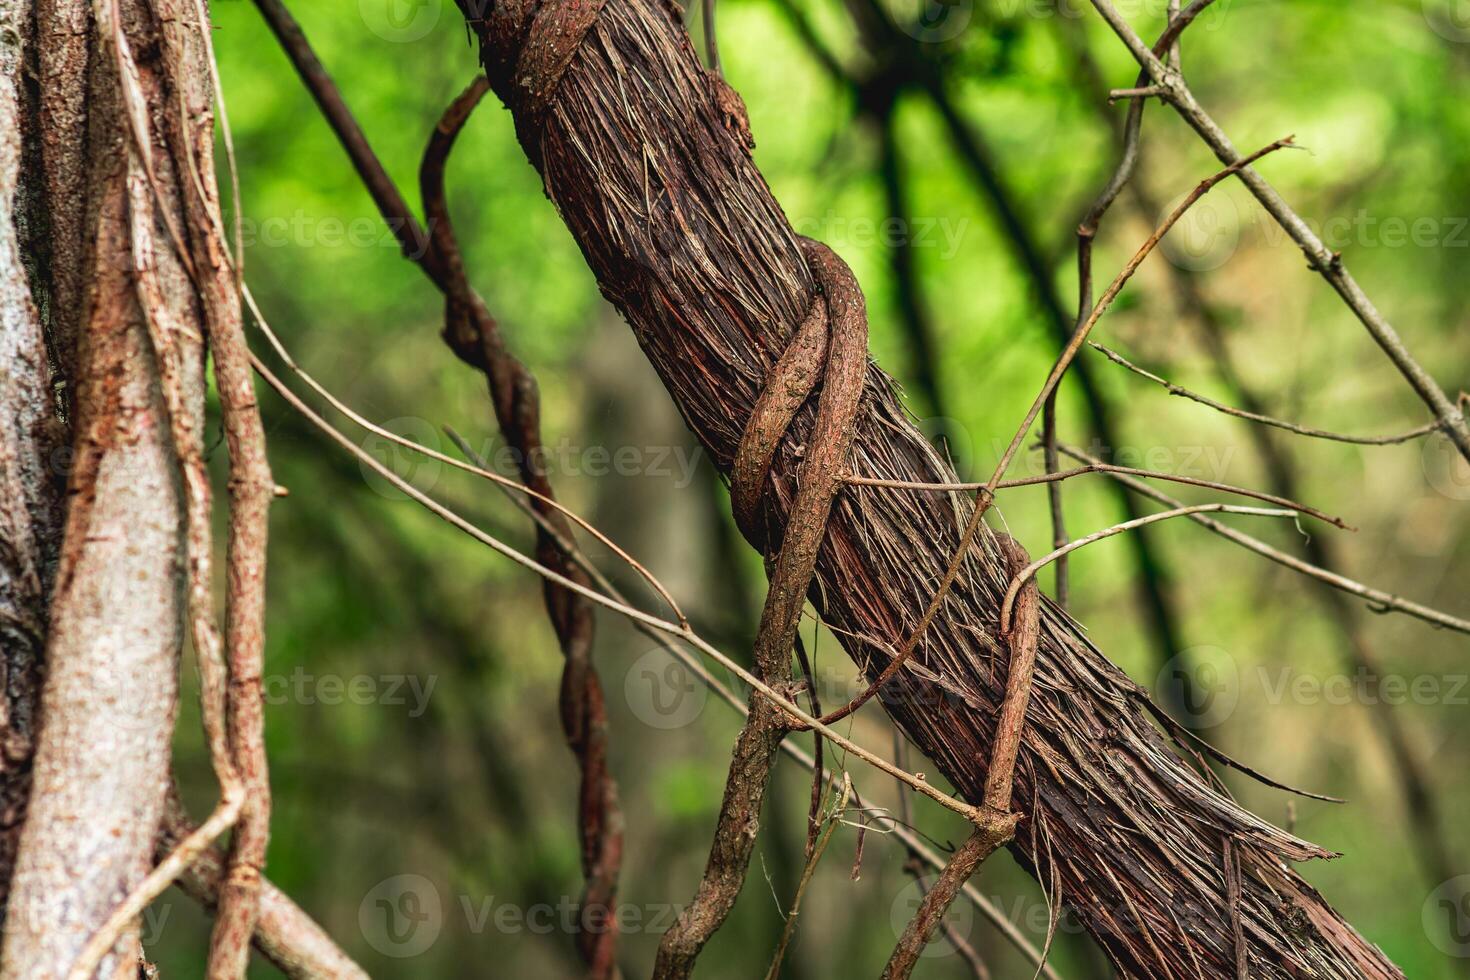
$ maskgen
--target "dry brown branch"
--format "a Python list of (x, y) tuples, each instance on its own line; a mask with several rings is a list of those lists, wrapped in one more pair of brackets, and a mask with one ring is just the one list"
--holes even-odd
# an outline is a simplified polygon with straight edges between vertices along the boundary
[(1007, 824), (999, 824), (994, 828), (977, 828), (958, 849), (929, 889), (915, 914), (906, 927), (881, 975), (884, 980), (907, 980), (922, 952), (937, 931), (947, 910), (979, 865), (1013, 835), (1015, 820), (1013, 816)]
[(925, 631), (934, 620), (974, 543), (984, 515), (994, 502), (996, 489), (1038, 415), (1052, 395), (1089, 334), (1130, 279), (1167, 233), (1192, 206), (1213, 187), (1255, 160), (1292, 144), (1292, 137), (1286, 137), (1262, 148), (1248, 158), (1232, 165), (1199, 183), (1166, 218), (1126, 264), (1076, 331), (1054, 366), (988, 481), (978, 489), (975, 505), (944, 572), (915, 629), (900, 648), (898, 654), (872, 684), (843, 707), (824, 717), (824, 722), (830, 724), (851, 714), (873, 697), (898, 674), (916, 649)]
[[(821, 292), (794, 338), (768, 374), (737, 449), (732, 468), (732, 495), (737, 523), (748, 538), (764, 541), (775, 537), (763, 518), (775, 509), (761, 507), (776, 448), (822, 372), (814, 426), (801, 468), (801, 477), (772, 566), (769, 589), (757, 633), (753, 657), (758, 676), (780, 692), (791, 672), (791, 654), (833, 501), (840, 490), (862, 392), (867, 358), (867, 320), (862, 294), (851, 271), (828, 247), (807, 239), (802, 246)], [(700, 950), (729, 914), (741, 890), (755, 842), (761, 807), (776, 751), (787, 727), (777, 706), (752, 693), (751, 711), (736, 743), (708, 863), (695, 897), (661, 940), (654, 971), (655, 978), (682, 978), (691, 974)]]
[[(1117, 473), (1149, 479), (1156, 479), (1225, 492), (1256, 499), (1311, 516), (1344, 530), (1355, 530), (1340, 518), (1326, 513), (1316, 508), (1271, 494), (1223, 483), (1156, 471), (1100, 463), (1063, 471), (1056, 471), (1036, 476), (1002, 481), (995, 486), (997, 490), (1056, 483), (1084, 475), (1099, 473)], [(928, 484), (847, 476), (845, 481), (854, 485), (911, 490), (957, 492), (983, 490), (988, 484), (976, 483)]]
[(786, 914), (782, 932), (766, 975), (766, 980), (778, 980), (785, 954), (795, 930), (800, 912), (802, 900), (824, 853), (853, 795), (851, 780), (844, 773), (841, 791), (827, 820), (825, 828), (817, 839), (808, 856), (789, 910)]
[(969, 820), (976, 819), (976, 807), (946, 794), (928, 783), (922, 776), (903, 771), (814, 718), (735, 661), (690, 630), (606, 596), (566, 577), (481, 530), (451, 510), (419, 491), (334, 428), (303, 402), (252, 354), (252, 365), (263, 380), (310, 423), (375, 472), (429, 511), (476, 540), (554, 584), (570, 590), (595, 603), (668, 635), (682, 639), (752, 687), (789, 717), (794, 726), (806, 726), (817, 731), (838, 747)]
[[(1167, 65), (1138, 35), (1109, 0), (1092, 0), (1093, 5), (1161, 91), (1159, 97), (1175, 109), (1224, 164), (1241, 165), (1241, 180), (1273, 218), (1302, 250), (1311, 266), (1333, 287), (1438, 421), (1459, 452), (1470, 461), (1470, 430), (1463, 412), (1412, 355), (1390, 322), (1382, 315), (1347, 269), (1341, 254), (1331, 251), (1265, 178), (1248, 166), (1223, 130), (1200, 105), (1179, 69)], [(1189, 9), (1202, 11), (1210, 0), (1196, 0)]]
[[(965, 961), (976, 980), (990, 980), (990, 972), (982, 958), (965, 936), (946, 917), (941, 919), (940, 930), (946, 939)], [(912, 878), (922, 898), (927, 895), (929, 887), (924, 877), (926, 863), (918, 852), (910, 848), (903, 868)], [(913, 825), (912, 805), (906, 788), (899, 784), (899, 821), (891, 826), (895, 834)], [(894, 728), (894, 757), (897, 764), (906, 768), (907, 745), (901, 732)], [(1038, 974), (1050, 969), (1043, 952), (1032, 950), (1034, 954), (1032, 960), (1038, 967)], [(960, 892), (974, 891), (967, 882)], [(935, 870), (943, 871), (944, 863), (933, 865)]]
[[(1014, 773), (1032, 688), (1040, 630), (1040, 596), (1035, 584), (1028, 580), (1014, 591), (1008, 590), (1007, 596), (1019, 596), (1013, 624), (1002, 610), (1001, 628), (1006, 640), (1009, 657), (1005, 695), (996, 724), (996, 734), (984, 787), (984, 803), (992, 812), (1007, 813), (1011, 806)], [(999, 538), (1008, 564), (1017, 579), (1026, 577), (1027, 553), (1012, 538)]]
[(1040, 627), (1040, 596), (1033, 580), (1021, 581), (1029, 568), (1024, 548), (1005, 536), (999, 542), (1019, 587), (1021, 597), (1014, 625), (1007, 621), (1008, 606), (1002, 613), (1002, 631), (1006, 639), (1009, 656), (1005, 697), (1001, 705), (983, 792), (985, 818), (947, 864), (934, 886), (929, 890), (899, 940), (883, 973), (884, 980), (907, 980), (925, 946), (930, 942), (964, 884), (996, 849), (1013, 838), (1019, 814), (1010, 813), (1014, 771), (1024, 729), (1026, 710), (1030, 699)]
[(1033, 575), (1047, 564), (1064, 554), (1069, 554), (1097, 541), (1150, 524), (1178, 517), (1210, 513), (1223, 513), (1292, 519), (1296, 516), (1291, 510), (1271, 510), (1214, 503), (1181, 507), (1173, 510), (1151, 514), (1135, 520), (1121, 523), (1086, 535), (1031, 563), (1013, 579), (1008, 587), (1002, 604), (1001, 621), (1004, 626), (1009, 625), (1013, 603), (1018, 592)]
[(1162, 387), (1172, 395), (1183, 397), (1207, 406), (1229, 416), (1282, 429), (1302, 436), (1359, 445), (1380, 446), (1402, 444), (1443, 429), (1443, 422), (1435, 421), (1400, 434), (1381, 436), (1360, 436), (1336, 433), (1309, 427), (1232, 407), (1179, 386), (1133, 363), (1108, 347), (1090, 341), (1090, 346), (1104, 354), (1109, 360)]
[[(271, 804), (261, 685), (265, 626), (265, 582), (269, 507), (275, 491), (246, 348), (241, 315), (238, 180), (231, 160), (231, 182), (236, 194), (237, 252), (232, 263), (220, 209), (214, 163), (214, 97), (219, 93), (208, 20), (202, 1), (159, 0), (162, 47), (180, 103), (180, 118), (169, 119), (168, 141), (177, 158), (187, 162), (192, 180), (181, 182), (185, 221), (204, 314), (204, 325), (219, 395), (228, 462), (229, 525), (226, 558), (225, 648), (227, 660), (226, 733), (243, 797), (231, 843), (228, 875), (224, 882), (206, 971), (211, 980), (244, 977), (259, 907), (260, 876), (266, 860)], [(227, 154), (233, 152), (222, 97), (219, 104)]]
[[(259, 917), (254, 927), (253, 942), (256, 948), (291, 980), (366, 980), (368, 974), (342, 951), (318, 924), (288, 897), (267, 880), (262, 880), (259, 899)], [(212, 847), (204, 851), (175, 883), (208, 911), (217, 911), (221, 886), (227, 876), (228, 856)], [(195, 828), (175, 795), (171, 794), (158, 840), (156, 855), (161, 860), (174, 851), (180, 843), (194, 833)]]
[[(1187, 518), (1260, 555), (1344, 592), (1364, 599), (1375, 613), (1397, 612), (1412, 616), (1434, 625), (1464, 633), (1470, 633), (1470, 622), (1363, 584), (1331, 571), (1318, 567), (1273, 547), (1255, 538), (1201, 514), (1191, 514)], [(1115, 473), (1109, 474), (1136, 492), (1169, 506), (1182, 507), (1182, 502), (1126, 475)], [(1089, 465), (1095, 465), (1101, 462), (1078, 448), (1059, 446), (1063, 453)]]
[[(577, 947), (594, 980), (617, 976), (618, 921), (614, 911), (623, 846), (623, 820), (617, 785), (608, 764), (607, 720), (601, 681), (592, 660), (593, 630), (592, 607), (572, 593), (548, 587), (544, 600), (565, 660), (559, 704), (563, 733), (580, 769), (578, 825), (585, 887), (578, 919)], [(429, 261), (420, 263), (432, 279), (435, 265), (443, 270), (440, 285), (446, 297), (444, 339), (462, 360), (483, 372), (498, 425), (518, 454), (522, 478), (539, 492), (529, 503), (566, 538), (573, 532), (563, 513), (544, 502), (553, 498), (549, 478), (534, 464), (542, 449), (539, 393), (530, 372), (511, 354), (484, 302), (470, 287), (449, 214), (443, 180), (448, 157), (459, 132), (487, 90), (479, 78), (449, 105), (429, 140), (420, 165), (420, 191), (429, 228)], [(541, 561), (583, 587), (590, 586), (590, 579), (538, 524), (537, 547)], [(388, 181), (374, 158), (366, 169), (375, 168)]]

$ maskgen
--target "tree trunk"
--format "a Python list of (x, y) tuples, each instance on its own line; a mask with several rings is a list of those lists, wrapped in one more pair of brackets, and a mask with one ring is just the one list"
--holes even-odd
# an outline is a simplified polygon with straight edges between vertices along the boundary
[[(176, 163), (161, 146), (152, 147), (151, 179), (134, 142), (122, 99), (114, 33), (94, 25), (87, 4), (73, 0), (5, 3), (6, 29), (29, 43), (5, 52), (24, 51), (39, 91), (19, 104), (36, 145), (21, 182), (37, 200), (48, 234), (31, 252), (41, 260), (28, 277), (12, 278), (9, 264), (3, 270), (8, 291), (30, 284), (44, 297), (55, 363), (74, 384), (66, 516), (51, 601), (31, 798), (14, 866), (3, 950), (3, 974), (8, 977), (65, 977), (82, 947), (150, 868), (167, 790), (181, 641), (183, 540), (179, 464), (161, 391), (148, 317), (171, 336), (181, 368), (183, 406), (202, 433), (203, 381), (200, 312), (187, 275), (173, 249), (139, 250), (137, 230), (144, 227), (158, 243), (170, 240), (158, 208), (178, 209)], [(158, 62), (157, 24), (148, 8), (123, 1), (120, 29), (139, 58), (137, 84), (156, 132), (170, 107)], [(98, 970), (98, 976), (136, 977), (141, 950), (135, 929), (125, 932)], [(138, 270), (150, 266), (163, 296), (145, 313)], [(48, 412), (51, 399), (42, 391), (32, 412)], [(34, 363), (37, 326), (30, 332), (32, 376), (42, 369)], [(103, 1), (96, 10), (100, 21), (118, 8)], [(29, 553), (45, 555), (45, 544), (32, 540)]]
[[(788, 222), (749, 157), (739, 101), (700, 67), (678, 18), (654, 0), (611, 0), (607, 4), (510, 0), (485, 10), (478, 0), (459, 0), (479, 36), (490, 82), (513, 112), (521, 141), (610, 301), (624, 314), (688, 423), (726, 472), (765, 375), (813, 301), (813, 283)], [(1059, 881), (1060, 894), (1124, 973), (1133, 976), (1235, 977), (1234, 916), (1241, 918), (1251, 977), (1326, 976), (1398, 977), (1400, 973), (1285, 864), (1330, 854), (1241, 810), (1181, 759), (1154, 726), (1149, 696), (1091, 646), (1065, 613), (1044, 608), (1040, 653), (1014, 794), (1025, 815), (1012, 854), (1044, 881)], [(858, 665), (873, 678), (918, 622), (970, 511), (970, 502), (951, 495), (848, 486), (832, 512), (811, 599)], [(1007, 581), (1004, 555), (986, 534), (906, 672), (882, 696), (888, 713), (970, 801), (979, 802), (1006, 675), (996, 615)], [(956, 476), (912, 425), (886, 376), (874, 366), (869, 372), (850, 468), (861, 477), (952, 483)], [(774, 532), (783, 526), (813, 416), (808, 406), (778, 454), (767, 517)], [(1239, 903), (1232, 910), (1225, 858), (1228, 841), (1240, 867)], [(773, 554), (781, 535), (773, 532), (764, 546)], [(580, 16), (592, 22), (585, 36), (578, 35)]]
[[(29, 284), (38, 188), (22, 180), (27, 149), (33, 148), (36, 134), (22, 71), (29, 46), (7, 43), (0, 51), (0, 419), (0, 527), (0, 883), (0, 924), (4, 921), (6, 901), (30, 788), (47, 622), (47, 601), (53, 580), (62, 518), (59, 466), (66, 429), (53, 407), (50, 360), (39, 312)], [(24, 7), (9, 3), (0, 5), (0, 37), (21, 39), (29, 36)]]

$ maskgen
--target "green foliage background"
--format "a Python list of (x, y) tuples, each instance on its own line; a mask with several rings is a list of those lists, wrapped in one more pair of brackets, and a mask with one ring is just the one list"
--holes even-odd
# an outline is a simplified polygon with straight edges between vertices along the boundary
[[(263, 400), (276, 479), (291, 492), (273, 508), (267, 693), (275, 813), (268, 873), (376, 976), (560, 977), (578, 975), (570, 937), (558, 927), (504, 925), (579, 894), (574, 768), (555, 721), (560, 662), (535, 580), (383, 488), (268, 393)], [(1368, 292), (1449, 391), (1470, 385), (1470, 30), (1454, 30), (1455, 3), (1411, 0), (1223, 0), (1187, 34), (1186, 67), (1198, 95), (1244, 150), (1293, 132), (1308, 152), (1277, 153), (1261, 168), (1344, 255)], [(1345, 807), (1290, 799), (1231, 775), (1225, 781), (1247, 804), (1345, 856), (1303, 871), (1413, 978), (1464, 976), (1466, 960), (1446, 955), (1438, 878), (1425, 871), (1369, 697), (1312, 696), (1312, 685), (1346, 674), (1347, 625), (1327, 618), (1303, 581), (1184, 522), (1155, 529), (1188, 658), (1221, 667), (1233, 707), (1207, 734), (1226, 751), (1286, 781), (1347, 798)], [(251, 3), (215, 2), (215, 41), (239, 163), (249, 282), (295, 359), (362, 413), (452, 453), (443, 424), (494, 453), (499, 441), (481, 381), (438, 341), (442, 302), (394, 241)], [(1238, 184), (1220, 187), (1128, 289), (1096, 337), (1193, 389), (1228, 398), (1165, 263), (1180, 262), (1223, 316), (1234, 365), (1275, 414), (1338, 430), (1383, 434), (1423, 423), (1425, 412), (1353, 318)], [(626, 328), (605, 304), (492, 96), (468, 126), (449, 168), (450, 199), (474, 283), (541, 384), (546, 441), (584, 464), (586, 446), (691, 455), (696, 449)], [(965, 0), (942, 13), (954, 36), (920, 46), (991, 147), (1018, 208), (1070, 298), (1075, 222), (1116, 161), (1112, 115), (1077, 55), (1086, 49), (1106, 86), (1132, 85), (1136, 66), (1086, 3)], [(896, 110), (922, 294), (934, 320), (949, 443), (963, 471), (985, 476), (1054, 358), (1056, 348), (992, 207), (923, 96), (905, 95)], [(875, 126), (811, 56), (775, 0), (728, 0), (719, 8), (722, 62), (750, 109), (758, 163), (799, 231), (828, 240), (856, 269), (868, 294), (875, 357), (902, 382), (916, 375), (895, 292)], [(621, 898), (647, 927), (629, 931), (621, 958), (629, 977), (647, 973), (667, 905), (687, 901), (702, 868), (736, 718), (712, 697), (679, 728), (648, 723), (648, 642), (611, 615), (599, 615), (597, 659), (609, 697), (613, 759), (629, 830)], [(1303, 496), (1362, 529), (1332, 534), (1349, 576), (1463, 615), (1470, 610), (1470, 477), (1440, 441), (1374, 449), (1293, 439)], [(473, 77), (477, 57), (449, 0), (326, 0), (293, 9), (394, 177), (413, 200), (419, 154), (441, 109)], [(703, 459), (692, 475), (553, 473), (561, 494), (664, 577), (701, 629), (738, 656), (748, 644), (762, 591), (762, 568), (729, 527), (725, 494)], [(1395, 708), (1427, 764), (1457, 873), (1470, 871), (1466, 638), (1357, 607), (1355, 622), (1389, 673), (1437, 690)], [(786, 977), (876, 975), (914, 901), (901, 847), (870, 832), (855, 881), (855, 830), (841, 827), (806, 900)], [(1120, 434), (1117, 460), (1257, 487), (1266, 481), (1244, 424), (1167, 394), (1088, 352)], [(702, 961), (702, 977), (762, 976), (799, 874), (809, 780), (783, 764), (744, 897)], [(1074, 560), (1074, 612), (1098, 644), (1143, 684), (1167, 678), (1136, 599), (1131, 548), (1114, 538)], [(397, 453), (353, 429), (352, 437), (495, 534), (526, 548), (531, 538), (522, 515), (486, 483)], [(387, 956), (372, 924), (372, 889), (399, 874), (423, 876), (442, 900), (436, 941), (415, 957)], [(1172, 202), (1218, 166), (1170, 111), (1148, 109), (1141, 179), (1155, 200)], [(150, 915), (150, 950), (169, 977), (197, 972), (208, 926), (188, 900), (171, 891)], [(1007, 856), (996, 857), (976, 883), (1038, 942), (1047, 924), (1044, 897)], [(1157, 220), (1123, 199), (1103, 227), (1096, 268), (1105, 283)], [(839, 0), (796, 0), (844, 63), (861, 72), (872, 64)], [(1037, 555), (1051, 540), (1043, 489), (1003, 496), (998, 518)], [(1074, 533), (1120, 520), (1109, 488), (1091, 478), (1067, 484), (1068, 518)], [(196, 719), (188, 707), (177, 738), (185, 789), (197, 814), (213, 799)], [(990, 925), (958, 920), (1001, 979), (1031, 974)], [(1111, 975), (1066, 923), (1052, 959), (1066, 978)], [(830, 636), (810, 636), (824, 681), (849, 691), (853, 672)], [(1087, 444), (1090, 422), (1070, 386), (1061, 401), (1063, 439)], [(947, 814), (917, 805), (918, 826), (942, 843), (964, 832)], [(889, 751), (887, 720), (870, 710), (852, 724), (861, 743)], [(1163, 0), (1121, 5), (1145, 35), (1161, 29)], [(852, 772), (874, 805), (893, 806), (893, 788), (858, 765)], [(1296, 528), (1253, 524), (1248, 530), (1299, 553)], [(922, 976), (966, 976), (960, 957), (926, 959)], [(922, 12), (911, 4), (892, 9), (906, 23)]]

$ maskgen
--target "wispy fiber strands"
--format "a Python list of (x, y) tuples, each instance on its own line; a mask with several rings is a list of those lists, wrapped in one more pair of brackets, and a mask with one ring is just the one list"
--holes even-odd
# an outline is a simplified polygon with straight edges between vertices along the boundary
[[(694, 432), (726, 472), (766, 375), (813, 301), (814, 285), (793, 231), (748, 154), (741, 108), (720, 83), (702, 70), (681, 24), (655, 0), (610, 0), (604, 5), (552, 0), (541, 8), (526, 0), (471, 10), (479, 0), (460, 0), (479, 36), (490, 82), (515, 114), (520, 139), (608, 298), (624, 314)], [(1091, 645), (1065, 614), (1047, 606), (1014, 795), (1024, 817), (1012, 853), (1063, 897), (1125, 975), (1141, 977), (1237, 977), (1237, 914), (1250, 977), (1397, 977), (1401, 974), (1286, 865), (1330, 854), (1247, 813), (1223, 795), (1159, 733), (1147, 695)], [(972, 503), (959, 495), (849, 486), (840, 493), (829, 520), (811, 599), (867, 675), (875, 678), (917, 624), (957, 543)], [(994, 535), (986, 531), (905, 672), (882, 696), (885, 709), (970, 801), (980, 802), (1006, 674), (997, 614), (1008, 580), (1006, 557)], [(857, 476), (927, 483), (955, 482), (956, 477), (905, 414), (887, 376), (870, 365), (851, 458)], [(778, 451), (763, 517), (767, 555), (778, 548), (814, 412), (809, 401)], [(580, 40), (566, 29), (581, 19), (592, 26)]]

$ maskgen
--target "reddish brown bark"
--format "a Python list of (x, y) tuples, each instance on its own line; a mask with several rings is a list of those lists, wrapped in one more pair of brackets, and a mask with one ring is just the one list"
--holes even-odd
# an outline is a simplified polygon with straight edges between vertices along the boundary
[[(461, 0), (482, 41), (482, 56), (492, 85), (515, 113), (519, 137), (609, 299), (623, 312), (687, 420), (722, 468), (728, 469), (763, 380), (813, 300), (813, 282), (789, 225), (751, 161), (735, 113), (700, 67), (678, 20), (652, 0), (614, 0), (594, 13), (591, 29), (573, 49), (535, 34), (544, 8), (526, 0), (484, 6)], [(1148, 696), (1097, 652), (1063, 613), (1043, 607), (1034, 692), (1016, 774), (1016, 797), (1027, 811), (1012, 851), (1022, 863), (1060, 881), (1062, 896), (1122, 970), (1134, 975), (1234, 976), (1234, 914), (1221, 858), (1229, 840), (1243, 872), (1239, 904), (1253, 976), (1399, 976), (1398, 972), (1284, 864), (1328, 854), (1271, 826), (1219, 794), (1157, 733)], [(818, 563), (820, 586), (811, 598), (870, 677), (882, 671), (886, 647), (896, 648), (913, 629), (968, 516), (968, 507), (945, 494), (849, 487), (838, 499)], [(1008, 579), (1003, 555), (989, 534), (976, 544), (957, 587), (903, 675), (883, 692), (886, 710), (970, 800), (981, 800), (1005, 680), (996, 611)], [(955, 479), (909, 421), (884, 374), (870, 369), (851, 466), (859, 476), (933, 483)], [(791, 504), (800, 449), (811, 439), (812, 412), (807, 408), (777, 455), (774, 496), (778, 516)], [(559, 80), (538, 75), (567, 65)]]

